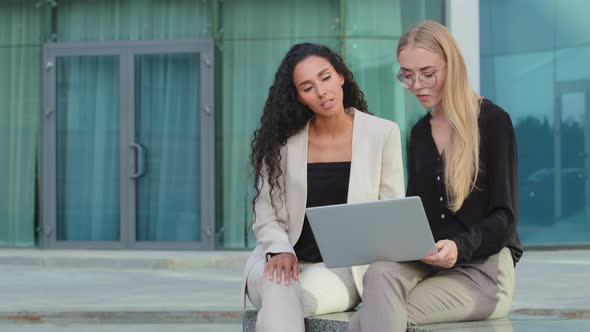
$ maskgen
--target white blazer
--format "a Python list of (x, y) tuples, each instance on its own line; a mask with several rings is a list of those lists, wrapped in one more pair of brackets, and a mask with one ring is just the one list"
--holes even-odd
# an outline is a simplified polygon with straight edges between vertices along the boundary
[[(291, 137), (281, 149), (281, 161), (282, 175), (279, 180), (284, 190), (284, 195), (275, 194), (276, 214), (270, 202), (269, 189), (266, 179), (261, 180), (262, 187), (254, 207), (256, 217), (252, 228), (257, 238), (257, 245), (246, 262), (241, 291), (242, 309), (246, 306), (245, 291), (248, 274), (257, 261), (265, 259), (267, 253), (289, 252), (295, 255), (293, 247), (300, 236), (304, 221), (307, 196), (307, 183), (308, 123), (303, 130)], [(358, 111), (354, 108), (350, 108), (345, 111), (354, 115), (353, 126), (351, 169), (348, 190), (347, 203), (357, 203), (384, 199), (405, 197), (400, 132), (396, 123)], [(352, 267), (353, 278), (358, 291), (362, 296), (362, 278), (367, 266)]]

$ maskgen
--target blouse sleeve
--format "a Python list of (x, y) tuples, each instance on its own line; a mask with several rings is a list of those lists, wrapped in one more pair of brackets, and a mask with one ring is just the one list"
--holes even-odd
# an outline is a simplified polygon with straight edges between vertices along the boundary
[(486, 144), (488, 150), (486, 158), (487, 166), (483, 171), (487, 173), (487, 182), (480, 185), (485, 187), (480, 189), (489, 190), (489, 205), (487, 209), (487, 214), (482, 221), (474, 221), (469, 231), (461, 233), (451, 238), (458, 246), (458, 263), (489, 256), (497, 253), (506, 246), (510, 235), (515, 232), (518, 203), (517, 172), (517, 151), (515, 135), (512, 123), (508, 114), (503, 111), (494, 111), (494, 116), (490, 118), (486, 132), (482, 137), (482, 144)]

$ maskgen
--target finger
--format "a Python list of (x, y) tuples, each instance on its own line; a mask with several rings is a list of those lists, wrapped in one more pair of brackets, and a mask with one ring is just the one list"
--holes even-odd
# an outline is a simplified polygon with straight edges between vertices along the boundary
[(438, 253), (438, 256), (439, 254), (441, 260), (446, 260), (448, 258), (450, 250), (449, 250), (448, 246), (444, 245), (446, 246), (441, 247), (441, 248)]
[(424, 257), (424, 259), (432, 260), (434, 256), (435, 258), (438, 254), (438, 251), (437, 253), (433, 253), (428, 255), (429, 256)]
[(275, 276), (276, 266), (277, 265), (273, 264), (270, 267), (269, 271), (269, 275), (268, 279), (271, 280), (273, 280)]
[(280, 283), (282, 278), (283, 270), (283, 266), (281, 265), (279, 266), (277, 266), (276, 273), (277, 273), (276, 280), (279, 285)]
[(436, 243), (436, 247), (439, 252), (442, 248), (444, 248), (445, 244), (446, 244), (444, 240), (440, 240)]
[(266, 279), (268, 279), (269, 275), (269, 265), (271, 265), (267, 262), (264, 267), (263, 276)]
[(438, 252), (438, 253), (428, 256), (424, 259), (426, 259), (430, 261), (440, 261), (442, 259), (443, 255), (443, 253), (442, 252)]
[(434, 265), (437, 260), (429, 256), (429, 257), (426, 258), (422, 260), (425, 263), (430, 265)]
[(291, 267), (289, 268), (285, 268), (284, 272), (285, 274), (285, 284), (288, 285), (289, 285), (289, 284), (291, 277), (291, 273), (292, 269)]
[(438, 254), (431, 255), (424, 258), (424, 262), (428, 264), (433, 265), (439, 266), (441, 263), (443, 256), (442, 257), (441, 253), (436, 253)]
[(299, 276), (299, 271), (298, 262), (296, 262), (292, 265), (293, 275), (294, 280), (298, 280)]

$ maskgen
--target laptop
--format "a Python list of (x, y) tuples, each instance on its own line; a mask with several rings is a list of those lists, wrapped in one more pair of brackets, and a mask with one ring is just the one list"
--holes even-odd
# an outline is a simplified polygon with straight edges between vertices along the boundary
[(330, 268), (344, 267), (369, 264), (376, 261), (392, 261), (399, 262), (419, 260), (430, 254), (437, 252), (434, 240), (421, 201), (420, 197), (406, 197), (401, 199), (383, 200), (363, 203), (334, 205), (306, 208), (306, 214), (326, 266)]

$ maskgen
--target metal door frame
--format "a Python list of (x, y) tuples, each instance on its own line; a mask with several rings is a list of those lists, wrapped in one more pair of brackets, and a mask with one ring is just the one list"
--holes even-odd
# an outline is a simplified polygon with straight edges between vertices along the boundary
[[(215, 159), (214, 140), (215, 136), (214, 73), (214, 45), (212, 39), (198, 40), (154, 41), (118, 41), (81, 43), (49, 43), (44, 45), (43, 52), (43, 160), (42, 239), (41, 244), (42, 248), (136, 249), (213, 249), (215, 244)], [(136, 240), (136, 182), (129, 177), (135, 170), (134, 156), (128, 147), (135, 141), (135, 114), (134, 59), (135, 55), (152, 54), (177, 54), (180, 53), (200, 53), (200, 128), (201, 142), (200, 146), (201, 220), (201, 242), (140, 242)], [(120, 102), (120, 140), (119, 147), (120, 165), (119, 169), (120, 181), (120, 237), (119, 241), (57, 241), (56, 234), (57, 221), (56, 146), (56, 73), (55, 66), (57, 57), (72, 56), (102, 56), (104, 55), (119, 56)]]

